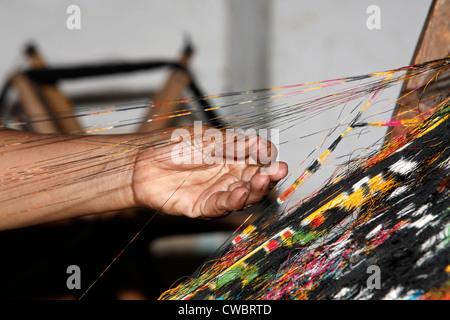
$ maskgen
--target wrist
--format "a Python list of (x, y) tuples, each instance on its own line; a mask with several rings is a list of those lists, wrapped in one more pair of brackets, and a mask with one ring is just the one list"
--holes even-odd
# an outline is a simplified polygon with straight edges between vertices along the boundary
[(103, 182), (102, 190), (111, 190), (110, 195), (106, 200), (115, 206), (114, 210), (126, 209), (133, 208), (138, 206), (135, 195), (134, 188), (134, 171), (135, 173), (137, 159), (140, 152), (139, 147), (130, 145), (126, 142), (118, 142), (117, 149), (116, 160), (113, 160), (106, 164), (104, 169), (107, 173)]
[(96, 166), (91, 167), (92, 182), (86, 192), (97, 199), (91, 203), (93, 205), (92, 210), (98, 212), (112, 211), (132, 208), (137, 206), (134, 195), (133, 184), (133, 178), (136, 160), (139, 153), (139, 147), (133, 135), (103, 135), (105, 136), (86, 137), (89, 144), (95, 143), (94, 149), (100, 150), (101, 158)]

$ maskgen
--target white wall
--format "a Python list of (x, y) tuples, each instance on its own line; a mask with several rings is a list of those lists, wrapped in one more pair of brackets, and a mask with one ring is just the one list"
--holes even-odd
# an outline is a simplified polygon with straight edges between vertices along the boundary
[[(326, 0), (309, 1), (287, 0), (271, 0), (260, 12), (258, 3), (267, 1), (251, 0), (243, 1), (253, 5), (239, 5), (239, 1), (177, 0), (136, 0), (132, 1), (118, 0), (76, 1), (58, 0), (3, 0), (0, 4), (0, 37), (2, 41), (0, 76), (2, 80), (19, 64), (23, 45), (29, 41), (35, 41), (52, 64), (125, 59), (140, 59), (166, 57), (175, 57), (182, 47), (184, 34), (190, 34), (197, 49), (194, 61), (194, 69), (198, 78), (208, 93), (217, 93), (230, 88), (230, 70), (234, 66), (229, 64), (231, 48), (230, 32), (240, 10), (250, 23), (260, 17), (269, 25), (267, 37), (269, 42), (267, 60), (269, 72), (268, 85), (275, 86), (363, 73), (401, 66), (409, 63), (431, 0), (376, 0), (342, 0), (338, 1)], [(82, 30), (68, 30), (66, 26), (66, 8), (71, 4), (80, 5), (82, 16)], [(368, 16), (365, 11), (370, 4), (377, 4), (381, 7), (382, 30), (368, 30), (365, 23)], [(247, 88), (257, 88), (261, 80), (255, 75), (253, 80), (247, 78)], [(249, 37), (246, 42), (256, 43)], [(242, 59), (247, 59), (242, 49)], [(245, 29), (245, 22), (239, 25)]]
[[(273, 9), (271, 57), (271, 84), (278, 85), (306, 82), (367, 73), (399, 67), (410, 63), (414, 49), (427, 14), (431, 1), (427, 0), (344, 0), (334, 1), (326, 0), (304, 1), (278, 0), (273, 2)], [(366, 26), (366, 21), (369, 16), (366, 12), (367, 7), (372, 4), (378, 5), (381, 10), (381, 30), (369, 30)]]
[[(0, 37), (3, 41), (1, 54), (0, 74), (3, 79), (12, 68), (17, 67), (25, 43), (31, 40), (37, 44), (49, 62), (53, 64), (64, 64), (127, 59), (176, 58), (183, 46), (185, 33), (191, 36), (197, 49), (194, 62), (194, 67), (197, 75), (208, 91), (221, 91), (226, 47), (224, 40), (225, 26), (224, 1), (193, 0), (187, 1), (166, 0), (162, 1), (147, 1), (143, 0), (127, 1), (122, 0), (74, 1), (61, 0), (17, 1), (8, 0), (0, 2)], [(67, 13), (66, 8), (71, 4), (77, 4), (81, 10), (81, 30), (69, 30), (66, 26)], [(134, 85), (125, 80), (126, 87)]]

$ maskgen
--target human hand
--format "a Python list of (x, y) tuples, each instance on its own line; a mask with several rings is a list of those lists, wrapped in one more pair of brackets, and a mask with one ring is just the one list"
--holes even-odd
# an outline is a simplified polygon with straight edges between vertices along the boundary
[(133, 178), (133, 188), (135, 201), (138, 206), (149, 207), (173, 215), (183, 215), (194, 218), (211, 218), (223, 216), (233, 211), (241, 210), (259, 201), (276, 183), (287, 175), (287, 164), (283, 162), (276, 162), (276, 149), (273, 144), (255, 135), (247, 136), (237, 133), (237, 143), (228, 139), (225, 132), (202, 126), (198, 135), (194, 127), (173, 130), (158, 135), (159, 142), (152, 147), (139, 153), (136, 159)]

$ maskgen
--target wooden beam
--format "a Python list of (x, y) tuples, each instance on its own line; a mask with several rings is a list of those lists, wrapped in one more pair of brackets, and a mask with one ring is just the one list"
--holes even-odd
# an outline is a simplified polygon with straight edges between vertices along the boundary
[(56, 126), (50, 119), (52, 119), (29, 78), (24, 73), (16, 73), (11, 77), (10, 81), (12, 85), (17, 91), (21, 105), (27, 117), (27, 121), (30, 121), (30, 126), (32, 131), (40, 133), (55, 134), (60, 133), (59, 129)]
[[(168, 115), (180, 107), (178, 104), (172, 102), (182, 97), (183, 92), (189, 85), (191, 80), (189, 75), (182, 70), (176, 68), (170, 75), (165, 83), (151, 98), (151, 99), (155, 105), (151, 107), (145, 119), (156, 119), (160, 116), (163, 117)], [(168, 118), (166, 119), (159, 120), (152, 122), (146, 122), (142, 124), (138, 130), (138, 132), (149, 132), (169, 127), (172, 125), (174, 119)], [(188, 42), (181, 56), (177, 62), (184, 67), (188, 67), (189, 62), (193, 53), (192, 46)]]
[[(70, 99), (59, 90), (55, 84), (38, 84), (39, 90), (44, 100), (50, 111), (56, 119), (55, 122), (61, 133), (66, 134), (74, 134), (83, 132), (83, 128), (75, 117), (74, 107)], [(37, 50), (35, 46), (30, 45), (27, 48), (25, 53), (29, 60), (31, 67), (37, 69), (45, 69), (47, 66), (44, 60)]]
[[(434, 0), (431, 5), (428, 15), (415, 50), (411, 64), (419, 64), (424, 62), (443, 58), (450, 55), (450, 0)], [(401, 91), (400, 98), (393, 113), (393, 120), (411, 119), (426, 111), (426, 104), (420, 104), (420, 100), (425, 98), (427, 94), (419, 90), (412, 92), (417, 87), (429, 81), (435, 75), (430, 75), (426, 77), (422, 76), (413, 78), (405, 82)], [(405, 132), (406, 127), (390, 127), (386, 137), (385, 143), (397, 136)], [(443, 87), (448, 78), (442, 78), (432, 82), (437, 86)], [(428, 95), (432, 94), (431, 90)]]

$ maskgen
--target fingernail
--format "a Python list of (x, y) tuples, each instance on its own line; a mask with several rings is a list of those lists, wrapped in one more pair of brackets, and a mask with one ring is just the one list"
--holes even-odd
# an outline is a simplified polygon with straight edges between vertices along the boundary
[(245, 203), (249, 194), (248, 192), (245, 192), (241, 198), (241, 200), (240, 198), (241, 203)]

